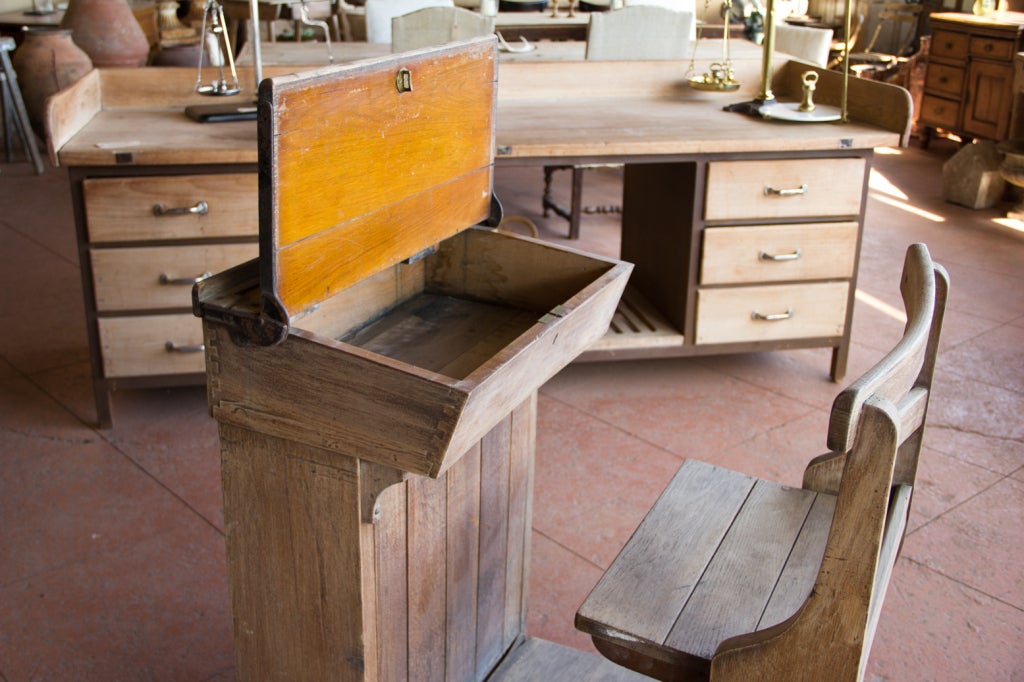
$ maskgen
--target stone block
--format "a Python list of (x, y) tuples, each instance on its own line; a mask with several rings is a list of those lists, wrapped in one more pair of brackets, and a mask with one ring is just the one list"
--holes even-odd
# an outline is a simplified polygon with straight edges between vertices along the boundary
[(966, 145), (943, 164), (943, 196), (946, 201), (975, 209), (991, 208), (999, 202), (1005, 190), (1006, 183), (998, 171), (1004, 157), (997, 149), (995, 143), (990, 141), (977, 141), (972, 144)]

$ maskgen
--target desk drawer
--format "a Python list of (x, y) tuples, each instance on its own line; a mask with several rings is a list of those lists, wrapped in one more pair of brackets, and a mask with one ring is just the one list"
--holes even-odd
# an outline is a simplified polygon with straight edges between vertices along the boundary
[(766, 341), (807, 338), (837, 337), (842, 335), (845, 324), (849, 282), (828, 282), (827, 283), (776, 285), (698, 290), (697, 295), (696, 344)]
[(969, 49), (970, 56), (974, 58), (980, 58), (1006, 62), (1012, 61), (1016, 45), (1016, 41), (980, 36), (973, 36), (970, 38)]
[(866, 162), (863, 158), (819, 159), (801, 159), (713, 162), (708, 164), (708, 172), (705, 211), (705, 220), (776, 219), (825, 216), (857, 216), (860, 212)]
[(928, 66), (925, 85), (926, 88), (937, 92), (955, 97), (959, 97), (963, 89), (964, 79), (964, 69), (940, 64), (933, 63)]
[(195, 281), (258, 256), (258, 243), (226, 244), (183, 246), (95, 249), (91, 254), (96, 305), (99, 312), (112, 311), (191, 307), (191, 291)]
[(707, 228), (704, 232), (700, 283), (705, 284), (724, 284), (850, 278), (854, 270), (858, 224), (854, 222)]
[(954, 129), (958, 127), (960, 110), (960, 106), (958, 102), (926, 94), (922, 98), (920, 120), (941, 128)]
[(90, 242), (130, 241), (256, 236), (258, 232), (258, 196), (257, 173), (247, 173), (88, 179), (83, 182), (86, 217)]
[(943, 30), (934, 30), (930, 48), (930, 54), (934, 57), (939, 57), (962, 60), (966, 58), (968, 54), (969, 38), (968, 34)]
[(105, 377), (147, 376), (173, 374), (200, 373), (205, 372), (202, 326), (201, 320), (188, 313), (177, 315), (157, 315), (98, 319), (98, 326)]

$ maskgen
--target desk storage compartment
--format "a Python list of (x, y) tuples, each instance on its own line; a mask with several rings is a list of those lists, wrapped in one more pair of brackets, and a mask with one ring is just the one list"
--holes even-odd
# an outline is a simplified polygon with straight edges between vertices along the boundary
[(768, 225), (708, 228), (704, 231), (700, 279), (700, 284), (724, 284), (825, 279), (847, 279), (852, 276), (855, 262), (858, 227), (857, 222), (839, 222), (792, 225)]
[(849, 289), (849, 282), (826, 282), (822, 283), (703, 289), (697, 292), (696, 343), (700, 344), (839, 337), (843, 334)]
[(987, 37), (985, 36), (971, 36), (969, 46), (969, 53), (971, 57), (1003, 61), (1012, 60), (1015, 50), (1015, 41)]
[(90, 253), (97, 310), (101, 312), (176, 308), (187, 309), (191, 307), (191, 289), (196, 282), (237, 264), (254, 258), (259, 251), (256, 243), (234, 244), (95, 249)]
[(708, 163), (705, 217), (707, 221), (799, 218), (806, 217), (857, 216), (860, 210), (866, 164), (862, 158), (845, 158), (841, 159), (802, 159), (733, 161)]
[(964, 82), (964, 69), (935, 63), (936, 64), (930, 64), (927, 73), (925, 86), (930, 89), (955, 97), (959, 96), (962, 91)]
[(112, 317), (98, 319), (98, 330), (105, 375), (112, 378), (132, 376), (152, 376), (178, 374), (200, 373), (204, 372), (204, 353), (202, 325), (191, 314)]
[[(414, 473), (437, 476), (494, 426), (495, 422), (605, 333), (631, 267), (492, 230), (471, 229), (442, 242), (434, 254), (409, 264), (399, 263), (346, 289), (305, 314), (293, 317), (287, 340), (275, 346), (239, 345), (230, 337), (237, 327), (208, 324), (205, 341), (211, 361), (208, 367), (213, 414), (219, 421), (266, 430), (324, 448), (343, 447), (350, 455)], [(202, 282), (205, 302), (236, 310), (243, 325), (247, 306), (254, 316), (258, 311), (257, 266), (253, 264)]]
[(967, 34), (959, 32), (940, 30), (936, 30), (933, 34), (930, 50), (932, 56), (954, 59), (962, 59), (966, 58), (968, 54), (969, 38)]
[(84, 199), (90, 242), (145, 241), (255, 236), (258, 226), (257, 177), (255, 173), (149, 176), (86, 179), (83, 183)]
[(940, 128), (953, 129), (959, 126), (959, 112), (960, 106), (958, 102), (926, 94), (922, 97), (921, 118)]

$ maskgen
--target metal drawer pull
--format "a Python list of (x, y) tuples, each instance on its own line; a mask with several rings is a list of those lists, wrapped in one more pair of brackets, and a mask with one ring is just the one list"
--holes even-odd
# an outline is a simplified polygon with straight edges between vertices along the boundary
[(167, 341), (165, 344), (165, 349), (167, 352), (184, 353), (194, 353), (203, 352), (205, 349), (205, 345), (201, 344), (195, 345), (186, 345), (180, 346), (171, 341)]
[(173, 278), (165, 273), (161, 273), (158, 279), (160, 284), (165, 285), (192, 285), (212, 276), (212, 272), (205, 272), (195, 277)]
[(207, 202), (203, 201), (199, 201), (193, 207), (173, 207), (169, 208), (161, 204), (156, 204), (152, 207), (152, 211), (155, 216), (188, 215), (191, 214), (200, 215), (204, 215), (208, 213), (209, 209)]
[(786, 261), (792, 261), (800, 259), (802, 256), (802, 250), (798, 248), (794, 251), (790, 253), (780, 254), (770, 254), (765, 251), (760, 251), (759, 256), (759, 260), (764, 261), (771, 261), (775, 262)]
[(757, 321), (780, 321), (790, 319), (794, 316), (794, 310), (791, 308), (784, 313), (770, 314), (766, 315), (753, 310), (751, 314), (751, 319)]
[(781, 196), (792, 196), (805, 195), (808, 190), (808, 184), (803, 184), (798, 188), (780, 189), (776, 189), (768, 185), (765, 186), (763, 192), (766, 196), (772, 195)]

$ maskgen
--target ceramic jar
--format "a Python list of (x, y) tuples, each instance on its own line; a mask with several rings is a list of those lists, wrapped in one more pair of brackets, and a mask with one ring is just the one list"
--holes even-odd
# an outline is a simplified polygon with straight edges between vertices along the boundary
[(74, 41), (88, 54), (96, 67), (136, 67), (145, 65), (148, 59), (150, 48), (147, 38), (126, 0), (71, 0), (61, 22), (61, 28), (72, 28)]
[(24, 41), (14, 52), (11, 59), (32, 128), (39, 136), (45, 138), (44, 113), (46, 99), (52, 94), (73, 84), (93, 68), (89, 55), (73, 42), (71, 30), (56, 28), (25, 28)]

